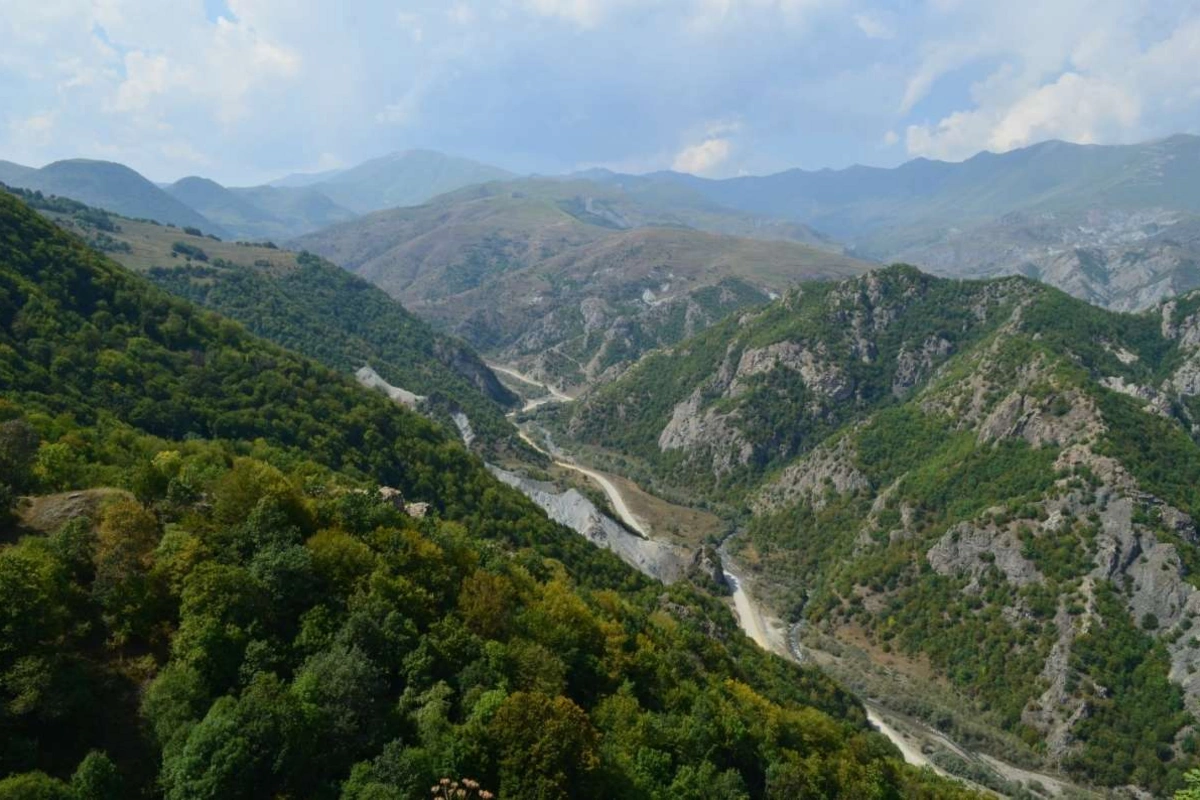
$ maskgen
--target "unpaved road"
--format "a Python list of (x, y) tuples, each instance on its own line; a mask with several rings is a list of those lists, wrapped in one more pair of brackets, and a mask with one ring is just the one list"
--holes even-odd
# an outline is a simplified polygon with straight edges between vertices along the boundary
[(494, 371), (503, 373), (524, 383), (544, 389), (549, 393), (550, 398), (539, 398), (538, 400), (528, 401), (526, 405), (526, 410), (530, 407), (536, 407), (549, 401), (568, 402), (574, 399), (560, 391), (556, 388), (524, 374), (510, 367), (492, 363), (487, 363), (488, 367)]
[[(632, 513), (618, 487), (606, 476), (596, 471), (556, 458), (533, 440), (524, 430), (518, 427), (518, 433), (521, 439), (537, 451), (550, 458), (555, 465), (577, 472), (587, 477), (600, 486), (623, 524), (643, 537), (649, 539), (649, 533), (643, 523)], [(550, 394), (546, 397), (528, 401), (523, 409), (527, 411), (549, 402), (572, 402), (572, 398), (550, 386), (510, 368), (489, 363), (489, 368), (512, 376), (526, 383), (546, 389)]]
[[(761, 612), (734, 573), (726, 569), (724, 574), (731, 588), (736, 615), (745, 634), (764, 650), (794, 661), (799, 660), (789, 650), (786, 642), (773, 641), (769, 634)], [(619, 489), (604, 474), (556, 458), (539, 445), (522, 429), (518, 427), (519, 436), (534, 449), (550, 458), (555, 465), (583, 474), (598, 484), (605, 493), (622, 522), (632, 530), (649, 539), (649, 533), (628, 507)], [(944, 777), (956, 778), (933, 764), (915, 744), (884, 718), (887, 710), (872, 704), (864, 703), (868, 721), (895, 745), (907, 763), (919, 767), (928, 767)], [(573, 398), (544, 383), (511, 368), (495, 364), (487, 364), (491, 369), (508, 375), (527, 384), (545, 389), (550, 394), (527, 402), (523, 410), (529, 410), (551, 402), (572, 402)], [(989, 757), (988, 762), (1011, 779), (1038, 777), (1057, 795), (1063, 786), (1053, 778), (1021, 770)]]
[(735, 574), (726, 569), (724, 575), (732, 591), (736, 614), (743, 631), (763, 649), (769, 651), (774, 649), (767, 634), (761, 615), (745, 591), (740, 581)]
[[(868, 721), (894, 744), (901, 752), (906, 762), (915, 766), (932, 766), (930, 762), (917, 746), (912, 743), (884, 720), (872, 705), (864, 704)], [(934, 767), (939, 773), (946, 775), (941, 770)]]

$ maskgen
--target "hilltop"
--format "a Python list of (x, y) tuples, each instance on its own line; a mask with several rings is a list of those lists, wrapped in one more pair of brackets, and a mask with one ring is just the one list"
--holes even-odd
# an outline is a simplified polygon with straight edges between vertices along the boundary
[(205, 233), (224, 237), (229, 235), (221, 226), (171, 195), (128, 167), (112, 162), (81, 159), (54, 162), (40, 169), (22, 168), (16, 169), (8, 168), (0, 172), (0, 181), (12, 186), (69, 198), (132, 218), (148, 219), (181, 227), (194, 227)]

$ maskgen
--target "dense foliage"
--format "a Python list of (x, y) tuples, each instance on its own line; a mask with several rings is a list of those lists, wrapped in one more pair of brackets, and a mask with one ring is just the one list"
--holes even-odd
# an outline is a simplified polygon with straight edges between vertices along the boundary
[(453, 410), (465, 412), (475, 432), (491, 447), (520, 446), (511, 425), (504, 418), (501, 404), (516, 401), (465, 344), (433, 332), (427, 324), (405, 311), (399, 304), (368, 283), (315, 256), (303, 252), (297, 259), (298, 268), (276, 272), (220, 260), (208, 265), (164, 265), (150, 269), (147, 277), (172, 293), (212, 309), (245, 325), (251, 332), (317, 360), (334, 369), (349, 373), (368, 364), (390, 383), (427, 397), (431, 409), (448, 423)]
[[(728, 505), (755, 504), (744, 531), (728, 544), (779, 611), (803, 629), (865, 645), (876, 659), (900, 657), (918, 677), (937, 676), (928, 718), (947, 728), (957, 724), (939, 705), (944, 697), (996, 732), (1007, 756), (1053, 761), (1087, 784), (1139, 784), (1159, 794), (1176, 788), (1197, 760), (1192, 718), (1170, 673), (1180, 673), (1176, 646), (1194, 623), (1174, 596), (1171, 581), (1200, 581), (1200, 554), (1190, 522), (1165, 522), (1164, 503), (1194, 517), (1200, 512), (1200, 448), (1195, 440), (1196, 405), (1166, 393), (1195, 351), (1170, 329), (1193, 324), (1200, 297), (1181, 298), (1159, 314), (1113, 314), (1020, 278), (983, 282), (944, 281), (899, 265), (841, 285), (809, 285), (756, 313), (727, 321), (644, 362), (570, 412), (560, 433), (628, 456), (614, 466)], [(1042, 702), (1080, 707), (1065, 745), (1046, 744), (1054, 710)], [(1164, 580), (1136, 575), (1145, 553), (1158, 544), (1175, 550), (1158, 550)], [(661, 434), (683, 408), (683, 446), (663, 448)], [(1139, 609), (1168, 597), (1169, 623)], [(1050, 690), (1061, 672), (1062, 694)]]
[[(241, 327), (154, 289), (50, 226), (11, 197), (0, 196), (0, 451), (8, 509), (20, 493), (44, 494), (0, 532), (0, 798), (232, 798), (285, 797), (397, 798), (423, 796), (441, 776), (472, 776), (505, 797), (952, 797), (964, 791), (904, 766), (884, 739), (867, 728), (861, 708), (826, 678), (764, 654), (742, 637), (722, 603), (690, 588), (655, 585), (548, 520), (433, 425), (324, 368), (249, 336)], [(432, 503), (432, 513), (416, 520), (375, 490), (381, 483), (400, 488), (404, 498)]]
[[(390, 383), (427, 397), (427, 410), (452, 429), (451, 414), (458, 410), (466, 414), (480, 443), (490, 452), (523, 448), (502, 411), (517, 400), (464, 343), (438, 333), (379, 290), (330, 263), (306, 253), (296, 255), (294, 266), (280, 266), (280, 260), (259, 258), (270, 246), (239, 244), (233, 257), (211, 257), (198, 233), (180, 240), (163, 239), (160, 254), (136, 256), (139, 263), (149, 257), (148, 277), (169, 292), (209, 308), (246, 326), (252, 333), (314, 359), (335, 370), (350, 373), (368, 364)], [(121, 258), (134, 257), (120, 217), (70, 200), (19, 190), (12, 190), (36, 209), (67, 217), (94, 248)]]

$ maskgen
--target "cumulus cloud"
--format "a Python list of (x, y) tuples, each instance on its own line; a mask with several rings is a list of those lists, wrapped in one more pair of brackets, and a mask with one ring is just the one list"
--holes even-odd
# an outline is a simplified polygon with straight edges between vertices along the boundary
[(1193, 66), (1200, 55), (1200, 12), (1171, 0), (1153, 9), (1121, 0), (1103, 0), (1095, 3), (1067, 0), (1048, 9), (1029, 0), (1016, 0), (1001, 7), (989, 1), (962, 8), (946, 6), (943, 14), (986, 18), (995, 24), (978, 26), (972, 34), (952, 35), (929, 44), (909, 80), (900, 113), (914, 111), (936, 85), (956, 71), (993, 65), (969, 86), (970, 104), (943, 112), (933, 121), (915, 121), (907, 126), (906, 146), (910, 154), (953, 160), (963, 159), (981, 150), (1005, 151), (1054, 137), (1080, 143), (1125, 142), (1170, 132), (1173, 121), (1195, 111), (1200, 102), (1200, 80)]
[(731, 141), (726, 138), (709, 138), (699, 143), (686, 147), (677, 154), (672, 163), (672, 170), (698, 175), (709, 175), (728, 160), (732, 147)]
[(114, 158), (163, 180), (202, 169), (219, 181), (248, 183), (307, 168), (324, 159), (350, 164), (395, 149), (420, 146), (461, 153), (519, 170), (550, 172), (590, 163), (724, 175), (899, 159), (908, 153), (958, 159), (983, 148), (1004, 149), (1054, 136), (1083, 141), (1126, 141), (1196, 127), (1200, 105), (1200, 11), (1193, 0), (1054, 0), (930, 0), (904, 8), (878, 0), (362, 0), (349, 12), (324, 0), (225, 0), (225, 4), (152, 0), (42, 0), (12, 3), (0, 17), (0, 85), (0, 157), (35, 164), (70, 156)]

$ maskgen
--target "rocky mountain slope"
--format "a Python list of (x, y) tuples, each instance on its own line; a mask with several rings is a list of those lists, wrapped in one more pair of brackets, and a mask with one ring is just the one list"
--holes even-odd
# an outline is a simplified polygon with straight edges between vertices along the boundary
[[(9, 194), (0, 194), (0, 592), (0, 695), (4, 710), (0, 794), (10, 797), (132, 796), (202, 798), (421, 796), (441, 778), (470, 776), (508, 797), (706, 796), (967, 797), (966, 791), (903, 765), (885, 740), (868, 729), (862, 707), (828, 679), (760, 652), (739, 634), (727, 609), (689, 586), (654, 584), (549, 520), (434, 425), (318, 364), (251, 336), (242, 327), (157, 289), (54, 226)], [(23, 527), (21, 494), (37, 493), (37, 528)]]
[[(895, 267), (837, 284), (807, 284), (766, 307), (729, 319), (663, 353), (650, 355), (620, 379), (572, 406), (562, 427), (578, 441), (621, 453), (626, 467), (671, 488), (745, 508), (746, 528), (727, 548), (755, 575), (757, 588), (798, 626), (797, 637), (827, 635), (851, 643), (937, 690), (923, 707), (941, 726), (988, 724), (1009, 757), (1065, 769), (1075, 780), (1107, 786), (1136, 784), (1157, 794), (1179, 786), (1181, 772), (1196, 763), (1195, 715), (1200, 712), (1200, 641), (1189, 632), (1200, 610), (1200, 539), (1193, 520), (1200, 511), (1200, 427), (1200, 292), (1137, 316), (1104, 311), (1021, 277), (973, 283), (936, 279), (906, 267)], [(951, 707), (970, 709), (957, 723), (943, 711)]]
[(867, 265), (829, 250), (793, 242), (723, 236), (684, 227), (678, 219), (615, 188), (591, 182), (546, 180), (488, 184), (445, 195), (423, 206), (378, 213), (298, 239), (293, 245), (316, 252), (375, 283), (415, 312), (460, 335), (481, 350), (553, 382), (572, 386), (604, 380), (618, 373), (650, 348), (669, 344), (712, 323), (734, 309), (759, 302), (801, 280), (855, 274)]
[(270, 247), (216, 241), (152, 223), (130, 220), (63, 199), (42, 200), (26, 194), (26, 199), (61, 226), (172, 293), (236, 319), (254, 333), (313, 358), (346, 375), (368, 364), (389, 382), (425, 397), (421, 408), (453, 429), (453, 414), (463, 412), (472, 422), (478, 448), (494, 454), (521, 448), (512, 427), (502, 415), (516, 400), (470, 347), (458, 339), (439, 334), (377, 288), (318, 257)]
[(1167, 209), (1141, 210), (1099, 210), (1075, 213), (1068, 212), (1014, 213), (970, 228), (950, 230), (925, 242), (903, 248), (895, 254), (896, 259), (920, 265), (934, 274), (978, 277), (1023, 274), (1049, 284), (1095, 304), (1123, 311), (1143, 310), (1200, 285), (1200, 216)]

